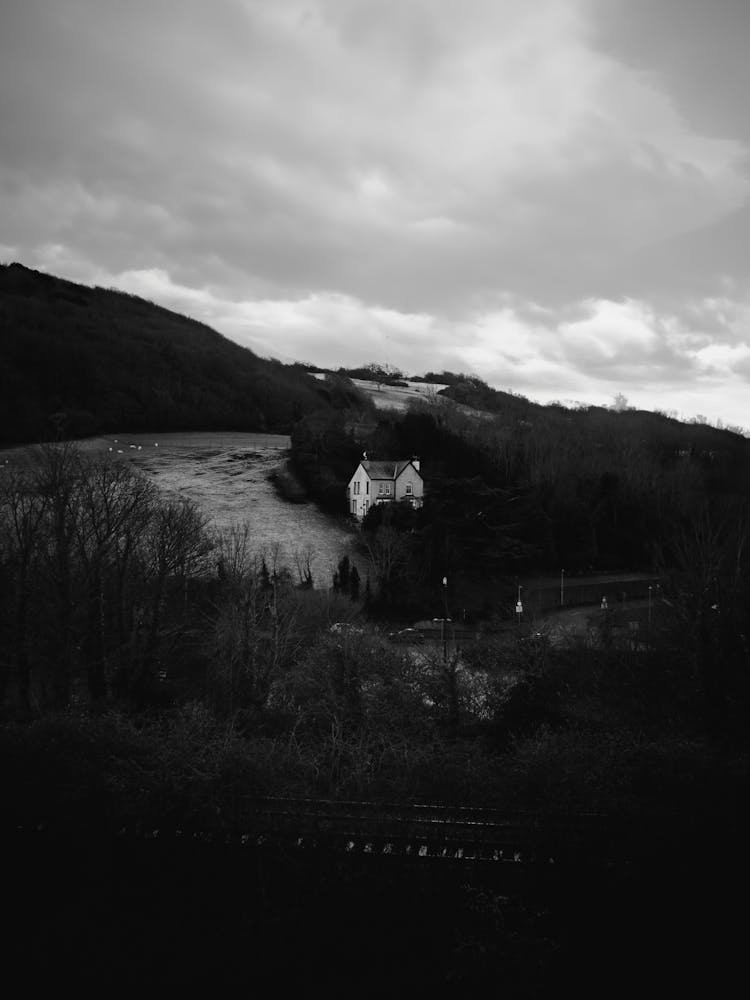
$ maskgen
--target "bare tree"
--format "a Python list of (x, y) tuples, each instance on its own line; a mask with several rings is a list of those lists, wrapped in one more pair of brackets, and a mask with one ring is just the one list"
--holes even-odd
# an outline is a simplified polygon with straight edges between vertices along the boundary
[(144, 610), (146, 622), (146, 638), (141, 674), (147, 677), (154, 674), (157, 666), (165, 606), (167, 584), (170, 579), (176, 579), (182, 588), (184, 609), (187, 602), (187, 589), (189, 578), (204, 566), (206, 558), (212, 547), (206, 528), (206, 519), (193, 501), (183, 497), (162, 502), (149, 522), (141, 545), (141, 557), (144, 562), (147, 590), (147, 604)]
[(127, 643), (125, 585), (139, 541), (157, 512), (158, 502), (155, 487), (128, 464), (106, 459), (82, 463), (78, 487), (79, 515), (75, 523), (77, 556), (81, 566), (86, 614), (82, 646), (91, 701), (100, 701), (107, 695), (107, 618), (112, 624), (118, 653)]
[(707, 506), (689, 522), (676, 529), (672, 544), (675, 562), (668, 598), (679, 624), (678, 634), (695, 666), (703, 695), (708, 726), (722, 729), (732, 702), (737, 707), (750, 699), (750, 678), (746, 667), (750, 656), (750, 565), (749, 559), (750, 513), (745, 502), (730, 503), (721, 511), (712, 510)]
[(77, 487), (80, 474), (80, 453), (71, 443), (41, 446), (34, 455), (32, 473), (35, 489), (44, 501), (45, 523), (45, 541), (43, 556), (50, 585), (50, 593), (55, 632), (54, 657), (52, 663), (53, 704), (57, 708), (64, 708), (70, 703), (71, 695), (74, 641), (75, 571), (74, 562), (76, 523), (79, 513), (77, 502)]
[(379, 596), (388, 602), (394, 584), (408, 569), (411, 551), (408, 537), (389, 524), (384, 523), (378, 527), (374, 533), (363, 532), (361, 537), (364, 545), (377, 583)]
[(615, 395), (611, 408), (617, 412), (623, 412), (629, 409), (628, 400), (624, 394), (620, 392)]
[[(0, 659), (0, 696), (5, 697), (12, 674), (20, 710), (27, 712), (36, 696), (41, 707), (65, 708), (74, 696), (87, 695), (91, 704), (104, 701), (114, 686), (118, 695), (131, 697), (140, 683), (155, 675), (166, 637), (180, 638), (189, 626), (189, 582), (203, 572), (210, 545), (203, 516), (189, 500), (161, 498), (155, 486), (128, 464), (110, 457), (90, 459), (68, 443), (37, 448), (23, 465), (3, 469), (0, 484), (0, 558), (8, 588), (0, 616), (5, 654)], [(80, 675), (86, 686), (76, 685)]]
[(312, 564), (314, 557), (314, 548), (309, 542), (300, 549), (295, 550), (294, 559), (298, 577), (298, 586), (310, 589), (313, 585)]
[(257, 570), (257, 554), (252, 544), (249, 524), (245, 522), (240, 524), (235, 524), (228, 528), (217, 533), (214, 539), (214, 547), (217, 558), (217, 567), (219, 578), (230, 584), (234, 583), (239, 584), (250, 574)]
[[(282, 562), (279, 545), (252, 556), (247, 531), (231, 531), (218, 545), (228, 567), (212, 612), (212, 636), (210, 646), (211, 673), (210, 680), (216, 707), (232, 718), (242, 708), (259, 714), (265, 711), (273, 682), (298, 657), (305, 644), (305, 631), (300, 622), (303, 596), (294, 585), (290, 574)], [(263, 566), (267, 575), (264, 579)]]
[(9, 675), (7, 652), (13, 652), (16, 685), (20, 709), (27, 714), (31, 708), (31, 669), (29, 651), (29, 628), (34, 570), (40, 556), (43, 537), (40, 530), (46, 514), (46, 499), (36, 491), (33, 480), (27, 469), (11, 467), (4, 469), (0, 483), (0, 556), (9, 585), (7, 599), (13, 606), (11, 638), (0, 660), (0, 701), (4, 701), (7, 694)]

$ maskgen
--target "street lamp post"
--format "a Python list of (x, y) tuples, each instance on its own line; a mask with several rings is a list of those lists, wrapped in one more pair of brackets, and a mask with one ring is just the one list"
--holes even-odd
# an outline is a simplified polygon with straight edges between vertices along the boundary
[(564, 601), (564, 582), (565, 570), (561, 568), (560, 591), (560, 604), (562, 608)]
[(522, 586), (518, 585), (517, 601), (515, 610), (517, 615), (518, 627), (518, 633), (520, 638), (521, 630), (521, 624), (523, 611), (523, 607), (521, 597)]
[(443, 610), (444, 612), (441, 624), (443, 655), (443, 662), (445, 663), (447, 659), (446, 634), (447, 604), (447, 576), (442, 577), (443, 597)]

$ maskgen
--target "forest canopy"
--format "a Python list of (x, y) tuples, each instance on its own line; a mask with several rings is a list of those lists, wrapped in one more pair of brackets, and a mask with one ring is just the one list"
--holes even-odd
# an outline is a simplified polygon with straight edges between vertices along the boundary
[(35, 442), (63, 437), (76, 438), (109, 431), (243, 430), (288, 433), (295, 422), (305, 414), (327, 405), (315, 380), (298, 367), (264, 359), (227, 339), (204, 324), (120, 291), (91, 288), (12, 264), (0, 267), (0, 444)]

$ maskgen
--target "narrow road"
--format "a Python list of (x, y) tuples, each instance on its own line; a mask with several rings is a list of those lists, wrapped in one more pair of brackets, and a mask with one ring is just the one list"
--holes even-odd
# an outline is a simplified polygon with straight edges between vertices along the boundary
[[(604, 621), (604, 616), (609, 614), (612, 627), (618, 631), (642, 632), (647, 626), (649, 610), (649, 603), (647, 599), (638, 599), (609, 605), (607, 610), (602, 609), (600, 604), (591, 604), (560, 609), (543, 614), (534, 621), (533, 629), (547, 635), (554, 645), (572, 637), (585, 635), (593, 628), (598, 628)], [(656, 599), (652, 603), (652, 615), (656, 611)]]

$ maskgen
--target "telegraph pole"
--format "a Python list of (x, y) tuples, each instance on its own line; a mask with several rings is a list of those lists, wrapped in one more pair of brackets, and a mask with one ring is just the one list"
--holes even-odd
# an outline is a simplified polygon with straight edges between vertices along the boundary
[(443, 661), (445, 665), (447, 658), (447, 646), (446, 631), (447, 609), (447, 576), (442, 577), (443, 597), (443, 606), (444, 613), (441, 624), (443, 653)]
[(522, 620), (523, 608), (521, 597), (522, 585), (518, 584), (518, 588), (517, 601), (515, 610), (516, 612), (518, 624), (518, 635), (520, 639), (521, 633), (521, 624)]

